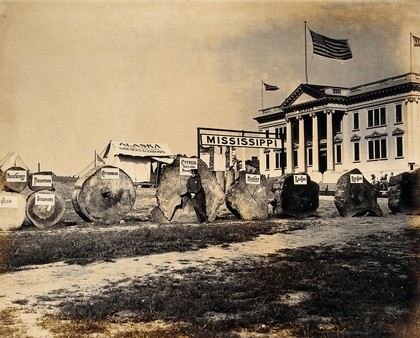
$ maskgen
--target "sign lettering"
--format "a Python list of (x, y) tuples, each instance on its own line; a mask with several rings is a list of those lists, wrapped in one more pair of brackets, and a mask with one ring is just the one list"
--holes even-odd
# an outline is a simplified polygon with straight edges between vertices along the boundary
[(198, 159), (196, 158), (181, 158), (180, 161), (180, 175), (183, 176), (190, 176), (191, 174), (191, 170), (194, 169), (198, 169)]
[(363, 175), (361, 174), (350, 174), (350, 183), (355, 184), (359, 184), (363, 183)]
[(273, 138), (254, 137), (238, 136), (226, 135), (204, 134), (200, 134), (201, 141), (201, 145), (214, 146), (222, 146), (245, 147), (258, 148), (277, 149), (281, 148), (281, 140)]
[(246, 184), (259, 185), (260, 185), (261, 180), (261, 176), (257, 174), (246, 174)]
[(55, 204), (55, 194), (36, 193), (35, 198), (35, 205), (40, 206), (54, 206)]
[(119, 168), (102, 168), (101, 171), (101, 177), (102, 179), (111, 180), (118, 180), (119, 178)]
[(294, 185), (307, 185), (307, 175), (302, 175), (296, 174), (298, 175), (293, 175), (294, 179)]
[(37, 175), (35, 173), (32, 177), (32, 186), (37, 187), (52, 187), (53, 184), (52, 179), (52, 175)]
[(0, 197), (0, 208), (17, 208), (18, 206), (18, 202), (17, 197), (13, 196), (4, 196)]
[(27, 173), (26, 171), (18, 170), (9, 170), (7, 171), (6, 172), (6, 182), (16, 183), (17, 182), (21, 183), (23, 182), (27, 182)]

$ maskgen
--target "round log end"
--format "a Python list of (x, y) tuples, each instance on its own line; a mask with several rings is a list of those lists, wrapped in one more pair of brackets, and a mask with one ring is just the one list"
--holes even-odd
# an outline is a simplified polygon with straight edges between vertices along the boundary
[(0, 194), (0, 229), (4, 231), (8, 231), (13, 230), (20, 228), (25, 220), (26, 201), (24, 196), (16, 192), (12, 192), (2, 191)]
[(54, 192), (47, 190), (41, 190), (36, 192), (35, 192), (28, 197), (26, 205), (26, 214), (30, 221), (37, 227), (41, 229), (48, 228), (60, 222), (65, 212), (65, 202), (63, 198)]

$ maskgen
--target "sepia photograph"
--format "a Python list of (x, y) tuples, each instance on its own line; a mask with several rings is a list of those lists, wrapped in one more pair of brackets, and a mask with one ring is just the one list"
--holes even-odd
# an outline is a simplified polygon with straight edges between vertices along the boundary
[(0, 338), (181, 338), (420, 337), (420, 2), (413, 0), (0, 0)]

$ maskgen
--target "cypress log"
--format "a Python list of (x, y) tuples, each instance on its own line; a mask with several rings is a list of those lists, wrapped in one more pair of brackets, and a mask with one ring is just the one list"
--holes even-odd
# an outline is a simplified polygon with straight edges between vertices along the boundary
[(271, 190), (267, 189), (267, 180), (265, 176), (254, 173), (252, 174), (248, 172), (242, 171), (239, 176), (230, 186), (226, 195), (226, 205), (229, 210), (240, 219), (247, 220), (263, 220), (268, 219), (269, 213), (268, 206), (274, 199), (274, 194)]
[(398, 212), (403, 212), (407, 214), (420, 215), (420, 169), (409, 172), (405, 172), (394, 177), (391, 177), (389, 185), (391, 185), (389, 189), (390, 193), (388, 201), (388, 205), (391, 211)]
[(278, 216), (290, 216), (298, 218), (303, 218), (314, 214), (319, 206), (319, 185), (311, 180), (309, 175), (303, 173), (298, 174), (286, 174), (278, 178), (273, 179), (272, 186), (272, 191), (274, 192), (273, 213)]
[[(197, 218), (191, 201), (187, 194), (186, 184), (190, 175), (180, 175), (180, 160), (191, 159), (185, 156), (178, 155), (174, 162), (168, 165), (163, 168), (161, 177), (156, 194), (158, 205), (152, 212), (151, 216), (154, 221), (159, 223), (172, 222), (196, 222)], [(213, 221), (216, 218), (218, 209), (224, 202), (224, 193), (215, 176), (201, 159), (193, 158), (197, 160), (198, 167), (198, 171), (201, 177), (201, 181), (206, 195), (206, 208), (209, 221)]]
[(11, 167), (4, 171), (0, 171), (0, 186), (1, 190), (5, 191), (16, 192), (20, 193), (22, 191), (28, 186), (28, 174), (27, 170), (21, 167), (15, 166), (17, 167)]
[(23, 195), (15, 192), (1, 191), (0, 194), (0, 229), (4, 231), (14, 230), (20, 228), (24, 222), (25, 218), (26, 201)]
[(77, 214), (85, 221), (106, 224), (110, 224), (117, 223), (124, 219), (134, 204), (136, 196), (135, 188), (131, 179), (124, 171), (119, 168), (108, 165), (96, 167), (87, 173), (76, 182), (72, 197), (73, 206)]
[(32, 191), (49, 190), (51, 191), (54, 190), (52, 172), (48, 172), (44, 171), (43, 172), (39, 172), (35, 173), (29, 175), (28, 185), (29, 187)]
[(40, 190), (33, 193), (27, 198), (26, 209), (26, 214), (29, 220), (37, 227), (41, 229), (49, 228), (56, 224), (60, 222), (65, 212), (66, 204), (64, 200), (61, 196), (54, 192), (49, 190)]
[(377, 216), (383, 216), (383, 213), (377, 202), (377, 196), (378, 192), (376, 188), (365, 179), (359, 169), (354, 169), (342, 175), (339, 179), (336, 186), (334, 201), (337, 209), (341, 216), (345, 217), (362, 216), (360, 215), (371, 214)]

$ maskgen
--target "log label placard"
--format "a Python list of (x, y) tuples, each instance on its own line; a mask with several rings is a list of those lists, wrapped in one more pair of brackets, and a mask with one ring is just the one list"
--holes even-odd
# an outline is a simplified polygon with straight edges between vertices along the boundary
[(361, 174), (350, 174), (350, 183), (353, 184), (362, 184), (363, 182), (363, 175)]
[(198, 159), (196, 158), (180, 158), (180, 175), (183, 176), (190, 176), (191, 174), (191, 170), (196, 169), (198, 169)]
[(6, 173), (6, 182), (15, 183), (19, 182), (20, 183), (28, 182), (27, 181), (27, 173), (26, 171), (18, 170), (8, 170)]
[(293, 175), (294, 179), (294, 185), (307, 185), (307, 175), (302, 175), (296, 174), (298, 175)]
[(102, 168), (101, 171), (101, 177), (102, 179), (113, 180), (117, 180), (120, 178), (119, 175), (119, 168)]
[(32, 186), (35, 187), (52, 187), (53, 184), (52, 175), (33, 175), (32, 178)]
[(55, 204), (55, 194), (51, 194), (37, 193), (35, 196), (35, 205), (40, 206), (54, 206)]
[(246, 174), (246, 184), (260, 185), (261, 180), (261, 176), (257, 174)]
[(18, 206), (18, 200), (16, 196), (1, 196), (0, 199), (0, 208), (17, 208)]

